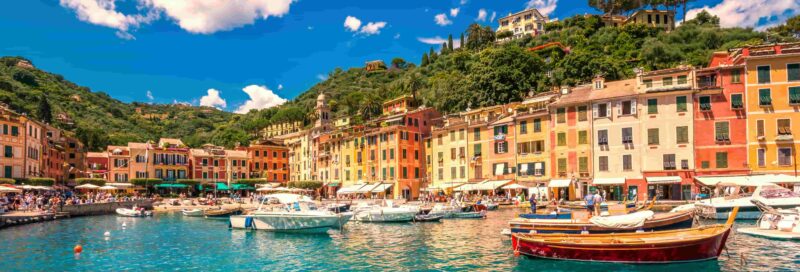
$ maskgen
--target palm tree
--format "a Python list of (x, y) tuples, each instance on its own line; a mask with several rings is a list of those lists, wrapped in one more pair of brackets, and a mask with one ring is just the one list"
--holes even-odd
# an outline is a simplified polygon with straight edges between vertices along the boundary
[(402, 86), (403, 90), (411, 94), (413, 98), (416, 102), (418, 90), (424, 87), (424, 83), (421, 76), (418, 72), (409, 74), (404, 80)]
[(373, 117), (380, 115), (381, 109), (381, 101), (378, 96), (370, 92), (362, 101), (360, 110), (359, 111), (362, 117), (362, 120), (366, 122)]

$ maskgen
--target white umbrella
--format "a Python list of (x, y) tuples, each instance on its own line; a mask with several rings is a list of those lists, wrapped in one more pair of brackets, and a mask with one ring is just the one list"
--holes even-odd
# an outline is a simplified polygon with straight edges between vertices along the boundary
[(75, 187), (75, 189), (97, 189), (101, 187), (93, 184), (87, 183), (88, 184), (83, 184)]
[(300, 195), (294, 194), (278, 193), (280, 194), (272, 194), (266, 195), (263, 197), (268, 198), (272, 198), (277, 199), (280, 203), (285, 204), (291, 203), (299, 201), (304, 201), (309, 202), (313, 200), (307, 196)]
[(511, 184), (509, 185), (503, 186), (502, 189), (527, 189), (528, 187), (522, 185), (516, 184)]
[(108, 186), (103, 186), (96, 189), (103, 190), (117, 190), (119, 189), (113, 186), (110, 186), (106, 185)]
[(22, 190), (15, 188), (8, 187), (4, 186), (0, 186), (0, 193), (21, 193), (22, 191)]

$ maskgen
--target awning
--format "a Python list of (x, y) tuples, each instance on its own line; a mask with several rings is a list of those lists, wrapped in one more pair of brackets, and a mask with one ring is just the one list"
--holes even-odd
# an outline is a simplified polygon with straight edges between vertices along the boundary
[(393, 186), (393, 184), (389, 183), (383, 183), (375, 186), (371, 191), (373, 193), (382, 193), (384, 192)]
[(548, 187), (552, 188), (569, 187), (571, 183), (571, 179), (553, 179), (549, 181)]
[(508, 185), (502, 187), (502, 189), (527, 189), (528, 187), (518, 184), (514, 183), (516, 184), (512, 184)]
[(256, 189), (248, 184), (232, 184), (232, 188), (235, 190), (253, 190)]
[(681, 177), (677, 176), (659, 176), (657, 177), (647, 177), (645, 178), (648, 184), (669, 184), (680, 183), (682, 179)]
[(748, 185), (748, 176), (710, 176), (708, 177), (695, 177), (696, 181), (706, 186), (715, 186), (720, 183), (729, 184)]
[(364, 184), (354, 184), (356, 185), (352, 185), (339, 189), (337, 192), (337, 194), (349, 194), (356, 193), (356, 191), (362, 187), (367, 186)]
[(188, 186), (184, 184), (174, 184), (167, 183), (163, 184), (158, 184), (154, 186), (157, 188), (187, 188)]
[(106, 185), (110, 186), (119, 187), (117, 188), (126, 187), (131, 187), (134, 185), (130, 183), (106, 183)]
[(495, 190), (503, 186), (512, 182), (512, 180), (488, 180), (477, 184), (478, 190), (486, 191)]
[(625, 178), (594, 178), (592, 182), (592, 185), (624, 185), (625, 183)]
[(503, 175), (505, 166), (504, 164), (497, 164), (495, 167), (495, 175), (498, 176)]
[(454, 191), (464, 192), (471, 191), (475, 191), (482, 190), (479, 188), (479, 184), (481, 183), (467, 183), (469, 184), (465, 184), (454, 189)]
[(216, 183), (216, 189), (219, 190), (227, 190), (231, 189), (224, 183), (221, 183), (220, 182)]
[(445, 190), (458, 187), (464, 184), (463, 182), (448, 182), (444, 183), (441, 183), (437, 185), (431, 186), (425, 189), (425, 190), (430, 192), (440, 190)]
[(800, 177), (793, 176), (784, 174), (768, 174), (766, 175), (757, 175), (749, 176), (747, 180), (757, 182), (782, 183), (800, 183)]

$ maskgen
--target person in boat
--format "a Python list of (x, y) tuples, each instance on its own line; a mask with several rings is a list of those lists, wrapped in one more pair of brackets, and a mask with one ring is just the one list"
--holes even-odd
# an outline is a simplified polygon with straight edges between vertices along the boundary
[(529, 200), (531, 208), (531, 212), (532, 214), (536, 214), (537, 207), (536, 206), (537, 202), (536, 201), (536, 194), (532, 194)]

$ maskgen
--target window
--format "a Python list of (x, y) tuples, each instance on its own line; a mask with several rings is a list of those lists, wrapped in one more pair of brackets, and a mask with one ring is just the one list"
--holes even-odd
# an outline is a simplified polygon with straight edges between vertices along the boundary
[(503, 135), (507, 135), (508, 128), (507, 125), (501, 125), (499, 126), (495, 126), (494, 129), (494, 135), (496, 136)]
[(588, 173), (588, 157), (579, 157), (578, 161), (579, 167), (579, 172), (582, 173)]
[(658, 112), (658, 106), (657, 108), (658, 103), (656, 98), (652, 98), (647, 100), (648, 106), (648, 114), (657, 114)]
[(536, 132), (541, 132), (541, 119), (537, 119), (539, 118), (533, 120), (533, 131)]
[(757, 137), (765, 137), (765, 129), (764, 120), (757, 120)]
[(579, 131), (578, 134), (578, 144), (588, 144), (588, 142), (587, 131)]
[(556, 112), (557, 122), (558, 123), (566, 123), (566, 108), (557, 108)]
[(395, 158), (395, 150), (393, 149), (389, 149), (389, 158), (390, 160), (394, 160)]
[(762, 106), (770, 106), (771, 104), (771, 90), (769, 89), (759, 89), (759, 105)]
[(765, 159), (766, 154), (766, 150), (762, 148), (761, 148), (757, 150), (757, 163), (759, 167), (765, 167), (766, 165), (766, 157)]
[(711, 100), (710, 96), (703, 96), (699, 97), (699, 107), (701, 111), (710, 111), (711, 109)]
[(532, 151), (536, 153), (540, 153), (545, 151), (544, 144), (544, 140), (539, 140), (537, 141), (533, 141), (532, 144)]
[[(11, 129), (11, 136), (18, 136), (19, 134), (19, 127), (15, 126), (12, 126)], [(70, 143), (71, 147), (71, 148), (75, 148), (74, 143)]]
[(787, 80), (790, 81), (796, 81), (800, 80), (800, 64), (796, 63), (792, 64), (788, 64), (787, 67)]
[(608, 145), (608, 131), (606, 130), (598, 130), (598, 144), (601, 145)]
[(566, 174), (567, 168), (567, 159), (565, 158), (559, 158), (557, 162), (558, 166), (557, 164), (558, 172), (561, 174)]
[(504, 141), (499, 142), (495, 143), (495, 153), (498, 154), (502, 154), (507, 152), (508, 150), (508, 142)]
[(451, 142), (456, 140), (455, 133), (455, 131), (451, 131), (449, 132), (450, 138), (450, 140)]
[(636, 113), (636, 111), (635, 100), (631, 100), (629, 101), (625, 101), (621, 102), (621, 110), (620, 114), (623, 115), (632, 115)]
[(438, 168), (438, 178), (439, 180), (443, 180), (444, 178), (444, 173), (443, 175), (444, 171), (443, 168)]
[(633, 129), (629, 127), (627, 128), (622, 128), (622, 143), (625, 144), (629, 144), (633, 143), (632, 130)]
[(743, 101), (742, 94), (732, 94), (731, 97), (731, 108), (734, 109), (743, 109)]
[(651, 145), (658, 145), (659, 143), (659, 129), (657, 128), (650, 128), (652, 129), (648, 129), (648, 144)]
[(678, 144), (682, 144), (690, 142), (689, 141), (689, 139), (688, 126), (679, 126), (677, 127), (676, 128), (676, 141)]
[(520, 125), (520, 134), (527, 134), (527, 121), (521, 121), (519, 125)]
[(663, 164), (664, 170), (676, 170), (675, 155), (676, 154), (664, 154), (663, 157)]
[(662, 85), (665, 86), (671, 86), (673, 83), (673, 78), (671, 77), (666, 77), (662, 78)]
[(417, 167), (415, 167), (414, 170), (414, 178), (420, 178), (420, 169)]
[(731, 73), (731, 83), (741, 83), (741, 71), (739, 70), (732, 70)]
[(481, 145), (479, 142), (478, 144), (474, 144), (473, 149), (474, 147), (474, 155), (477, 156), (481, 156), (482, 152)]
[(777, 121), (778, 135), (791, 135), (791, 123), (790, 119), (778, 119)]
[(518, 154), (522, 155), (527, 154), (531, 152), (531, 142), (525, 142), (521, 143), (518, 143), (518, 148), (517, 146)]
[(757, 69), (757, 80), (759, 84), (769, 83), (771, 82), (770, 77), (770, 66), (758, 66)]
[(653, 86), (652, 81), (652, 79), (645, 79), (647, 80), (643, 80), (643, 84), (647, 87), (645, 88), (651, 88)]
[(795, 105), (800, 104), (800, 86), (793, 86), (795, 87), (790, 87), (788, 88), (789, 96), (789, 104)]
[[(480, 128), (474, 128), (473, 131), (473, 137), (475, 141), (480, 140), (481, 136), (480, 138)], [(438, 144), (441, 144), (441, 140), (440, 143)]]
[(466, 168), (465, 166), (461, 166), (459, 170), (460, 176), (461, 179), (466, 178)]
[(685, 96), (680, 96), (676, 97), (676, 111), (679, 112), (686, 112), (687, 110), (687, 97)]
[(578, 111), (578, 121), (584, 121), (588, 120), (587, 107), (588, 106), (579, 106), (577, 107)]
[(456, 148), (451, 148), (451, 160), (455, 160), (456, 158)]
[(688, 168), (689, 170), (689, 161), (685, 159), (683, 160), (681, 160), (681, 169), (687, 170)]
[(792, 148), (788, 147), (783, 147), (785, 148), (779, 148), (778, 151), (778, 164), (781, 166), (788, 166), (792, 164)]
[(402, 149), (401, 152), (401, 158), (403, 159), (407, 159), (407, 149)]
[(729, 126), (729, 122), (716, 122), (715, 125), (715, 138), (717, 142), (726, 142), (730, 140)]
[(408, 174), (407, 167), (402, 167), (401, 169), (402, 177), (403, 179), (407, 179), (408, 178)]
[(608, 171), (608, 157), (606, 156), (599, 156), (598, 161), (598, 167), (599, 171)]
[(566, 133), (562, 132), (561, 132), (557, 134), (557, 145), (560, 146), (566, 146)]
[(727, 168), (728, 166), (728, 159), (727, 152), (716, 152), (716, 167), (719, 168)]
[(707, 169), (711, 166), (710, 165), (709, 161), (701, 161), (701, 168), (703, 169)]
[(624, 155), (623, 156), (623, 170), (626, 171), (631, 171), (632, 169), (632, 155), (628, 154)]
[(602, 103), (600, 104), (596, 104), (597, 110), (597, 117), (608, 117), (608, 113), (607, 115), (608, 110), (608, 106), (606, 103)]
[(13, 147), (11, 146), (5, 146), (4, 149), (4, 157), (8, 158), (12, 158), (13, 156)]
[(687, 77), (686, 75), (682, 75), (677, 77), (677, 85), (683, 85), (687, 84)]
[(465, 129), (460, 129), (459, 132), (459, 140), (463, 140), (465, 139), (466, 131)]

